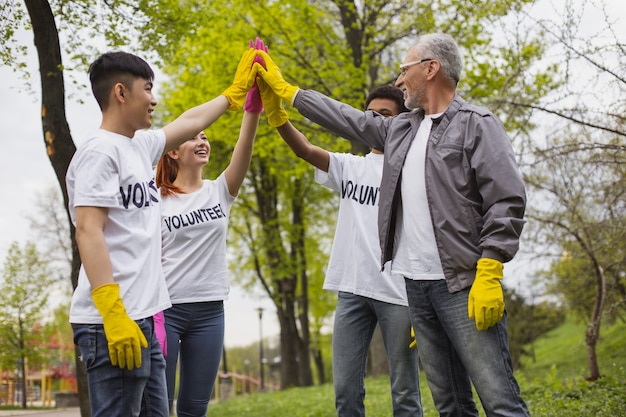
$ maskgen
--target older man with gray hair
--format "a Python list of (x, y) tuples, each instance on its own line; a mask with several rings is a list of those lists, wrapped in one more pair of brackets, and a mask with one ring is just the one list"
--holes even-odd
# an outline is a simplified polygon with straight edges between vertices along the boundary
[(486, 109), (469, 104), (455, 92), (462, 69), (462, 57), (454, 38), (444, 34), (422, 35), (405, 55), (396, 84), (404, 93), (406, 107), (414, 111), (389, 118), (356, 109), (311, 90), (302, 90), (285, 82), (276, 64), (263, 52), (259, 52), (267, 64), (267, 69), (259, 69), (259, 74), (276, 95), (289, 102), (307, 118), (340, 136), (385, 151), (378, 222), (382, 253), (381, 266), (391, 259), (391, 272), (405, 277), (411, 319), (422, 362), (435, 404), (441, 416), (479, 416), (472, 394), (473, 382), (487, 416), (530, 416), (513, 373), (509, 348), (502, 287), (503, 263), (512, 259), (518, 249), (526, 202), (525, 190), (510, 142), (500, 120)]

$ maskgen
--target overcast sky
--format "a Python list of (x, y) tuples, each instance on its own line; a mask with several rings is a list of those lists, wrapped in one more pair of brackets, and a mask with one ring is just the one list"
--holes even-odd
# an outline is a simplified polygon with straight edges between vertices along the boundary
[[(30, 232), (26, 215), (36, 215), (34, 204), (36, 194), (58, 186), (53, 169), (46, 155), (43, 141), (40, 114), (40, 97), (36, 58), (31, 35), (26, 35), (23, 40), (31, 46), (30, 69), (35, 87), (35, 93), (30, 94), (24, 90), (22, 81), (10, 69), (0, 66), (0, 125), (3, 129), (3, 149), (0, 166), (1, 201), (0, 208), (0, 260), (4, 265), (4, 259), (11, 242), (17, 241), (22, 244), (29, 239), (34, 239), (34, 234)], [(232, 286), (230, 300), (226, 302), (226, 347), (250, 344), (258, 340), (259, 331), (258, 307), (266, 308), (263, 320), (263, 335), (267, 336), (279, 334), (273, 306), (260, 291), (252, 296), (245, 295), (238, 289)], [(100, 121), (100, 112), (89, 90), (78, 93), (85, 103), (79, 105), (75, 99), (66, 99), (66, 112), (72, 135), (78, 145), (91, 129), (98, 128)], [(508, 264), (506, 272), (508, 282), (523, 287), (528, 264)], [(622, 35), (625, 27), (626, 8), (620, 0), (612, 0), (604, 2), (609, 8), (611, 17), (621, 22)], [(600, 15), (590, 16), (590, 22), (602, 24)], [(554, 8), (548, 7), (548, 15), (554, 14)], [(158, 99), (158, 82), (157, 78), (155, 91)], [(72, 89), (67, 79), (65, 88)], [(86, 73), (81, 82), (87, 83)], [(560, 0), (547, 3), (560, 3)]]

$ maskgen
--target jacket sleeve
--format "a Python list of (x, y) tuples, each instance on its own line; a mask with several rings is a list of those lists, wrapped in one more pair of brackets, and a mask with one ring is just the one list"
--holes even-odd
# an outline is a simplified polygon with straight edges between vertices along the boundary
[(511, 260), (519, 248), (519, 239), (525, 222), (524, 217), (526, 202), (525, 188), (516, 162), (514, 153), (508, 137), (501, 122), (492, 114), (482, 115), (474, 113), (474, 123), (469, 124), (475, 128), (470, 129), (473, 140), (471, 163), (475, 176), (477, 189), (482, 199), (483, 226), (480, 232), (480, 247), (482, 251), (482, 256), (505, 262)]
[(333, 99), (313, 90), (301, 90), (297, 92), (293, 105), (303, 116), (333, 133), (346, 139), (364, 144), (371, 148), (383, 150), (388, 124), (384, 117), (373, 111), (361, 111), (351, 106)]

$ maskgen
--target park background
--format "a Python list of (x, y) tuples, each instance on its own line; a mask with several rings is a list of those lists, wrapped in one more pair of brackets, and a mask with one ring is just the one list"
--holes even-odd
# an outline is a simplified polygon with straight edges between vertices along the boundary
[[(618, 270), (610, 301), (601, 315), (609, 325), (623, 312), (624, 248), (624, 195), (619, 180), (607, 190), (590, 181), (599, 176), (603, 181), (621, 174), (602, 157), (609, 156), (617, 162), (624, 160), (623, 96), (624, 88), (624, 7), (618, 1), (506, 1), (494, 3), (489, 10), (479, 9), (481, 2), (453, 1), (445, 2), (404, 2), (404, 8), (393, 9), (400, 2), (364, 2), (370, 6), (385, 3), (392, 22), (405, 28), (404, 37), (382, 49), (384, 42), (402, 32), (385, 31), (374, 23), (360, 34), (336, 23), (338, 5), (344, 5), (343, 16), (350, 16), (350, 2), (317, 2), (318, 8), (307, 8), (305, 2), (282, 2), (283, 6), (261, 3), (236, 13), (207, 1), (191, 14), (183, 6), (160, 2), (161, 17), (142, 10), (160, 29), (128, 44), (156, 65), (157, 118), (164, 121), (188, 107), (220, 93), (230, 83), (238, 57), (255, 34), (263, 36), (287, 79), (304, 88), (314, 88), (360, 107), (367, 90), (374, 85), (392, 81), (408, 44), (419, 27), (443, 29), (461, 37), (467, 63), (460, 89), (465, 97), (490, 107), (507, 125), (529, 187), (531, 223), (542, 226), (525, 230), (522, 251), (505, 269), (505, 285), (534, 307), (549, 302), (568, 311), (566, 316), (586, 324), (598, 319), (584, 314), (593, 310), (595, 274), (574, 236), (556, 232), (543, 210), (558, 212), (558, 203), (583, 182), (599, 193), (595, 196), (582, 196), (593, 205), (580, 207), (593, 215), (586, 220), (597, 229), (607, 212), (621, 218), (609, 218), (622, 235), (600, 238), (613, 252), (601, 269)], [(252, 167), (248, 191), (244, 190), (232, 213), (231, 236), (233, 285), (230, 299), (226, 303), (226, 346), (231, 365), (245, 375), (245, 360), (254, 368), (259, 361), (259, 338), (265, 336), (268, 364), (289, 344), (309, 351), (314, 360), (310, 370), (297, 369), (298, 376), (286, 385), (309, 385), (325, 368), (328, 379), (328, 334), (334, 297), (319, 290), (332, 235), (336, 200), (311, 182), (311, 168), (297, 162), (269, 127), (261, 128), (255, 154), (261, 164)], [(3, 43), (3, 64), (0, 68), (0, 119), (5, 130), (2, 171), (3, 203), (0, 207), (0, 254), (7, 258), (12, 242), (36, 241), (43, 258), (53, 252), (32, 222), (49, 223), (50, 190), (59, 189), (42, 140), (41, 121), (41, 91), (32, 33), (22, 27), (15, 32), (18, 45), (27, 47), (25, 56)], [(286, 337), (291, 343), (281, 343), (278, 311), (251, 266), (251, 248), (271, 247), (270, 237), (247, 242), (245, 228), (260, 226), (237, 222), (237, 217), (249, 219), (247, 210), (261, 203), (245, 197), (255, 194), (254, 178), (277, 180), (277, 172), (284, 174), (275, 194), (291, 212), (278, 213), (276, 220), (282, 222), (281, 239), (294, 244), (299, 229), (284, 218), (297, 213), (307, 215), (305, 252), (284, 248), (281, 260), (308, 260), (304, 269), (293, 268), (294, 281), (282, 279), (276, 268), (264, 271), (275, 301), (280, 293), (272, 282), (295, 285), (293, 308), (300, 314), (305, 300), (310, 300), (307, 327), (293, 313), (299, 332)], [(77, 144), (99, 123), (100, 114), (86, 84), (85, 66), (71, 61), (72, 54), (64, 51), (67, 116), (73, 140)], [(213, 179), (223, 168), (242, 116), (234, 113), (207, 130), (214, 148), (207, 176)], [(314, 141), (333, 150), (348, 151), (351, 146), (305, 123), (288, 107), (291, 117)], [(104, 36), (88, 37), (76, 31), (87, 58), (108, 49)], [(577, 295), (563, 293), (575, 270), (592, 286), (581, 289), (579, 306), (571, 302)], [(10, 14), (20, 9), (20, 1), (2, 2), (3, 34), (10, 35)], [(578, 177), (565, 179), (558, 195), (542, 189), (550, 174), (564, 178), (569, 171)], [(562, 154), (581, 165), (541, 165), (544, 160), (558, 162)], [(60, 24), (61, 43), (66, 47), (77, 40)], [(64, 303), (63, 283), (50, 295), (52, 304)], [(299, 285), (306, 271), (309, 292), (304, 299)], [(236, 351), (251, 346), (249, 358), (238, 357)], [(132, 1), (122, 17), (132, 18)], [(106, 25), (107, 13), (101, 12), (99, 24)], [(269, 253), (260, 256), (265, 265), (271, 262)], [(298, 201), (305, 202), (298, 212), (293, 209)], [(303, 25), (301, 18), (319, 25)], [(333, 27), (335, 32), (323, 32), (323, 27)], [(579, 336), (585, 350), (585, 332)], [(75, 2), (50, 3), (57, 7)], [(312, 330), (308, 336), (301, 333), (306, 327)], [(321, 357), (326, 365), (315, 367)], [(270, 180), (257, 189), (273, 185)], [(60, 282), (70, 284), (66, 275)], [(580, 376), (589, 376), (584, 367)]]

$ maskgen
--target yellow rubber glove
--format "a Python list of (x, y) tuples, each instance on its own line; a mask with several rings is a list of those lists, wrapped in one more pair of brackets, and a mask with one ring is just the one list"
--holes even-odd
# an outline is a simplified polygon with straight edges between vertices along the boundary
[(410, 336), (412, 340), (408, 347), (411, 348), (416, 348), (416, 345), (415, 334), (413, 326), (411, 326), (410, 329)]
[(259, 64), (255, 64), (255, 67), (257, 67), (258, 73), (274, 92), (277, 95), (291, 104), (295, 95), (299, 88), (286, 82), (283, 78), (279, 68), (265, 51), (259, 50), (256, 52), (265, 60), (266, 69)]
[(503, 277), (503, 264), (499, 261), (487, 258), (482, 258), (478, 260), (475, 280), (469, 292), (468, 307), (468, 312), (469, 318), (475, 318), (476, 326), (478, 330), (485, 330), (496, 324), (502, 317), (504, 313), (504, 300), (501, 280)]
[(254, 48), (250, 48), (243, 54), (237, 67), (232, 85), (222, 93), (229, 100), (229, 110), (238, 110), (242, 108), (245, 102), (247, 94), (254, 83), (256, 76), (257, 68), (261, 65), (252, 65), (257, 52)]
[(130, 370), (140, 367), (142, 362), (141, 351), (141, 347), (147, 348), (147, 341), (137, 323), (130, 318), (126, 312), (119, 290), (119, 284), (112, 283), (102, 285), (92, 290), (92, 296), (96, 307), (103, 318), (104, 331), (107, 339), (110, 358), (112, 365)]
[(257, 82), (262, 100), (268, 120), (268, 124), (273, 127), (278, 127), (284, 125), (289, 119), (289, 117), (282, 105), (282, 99), (277, 95), (273, 91), (262, 78), (258, 78)]

